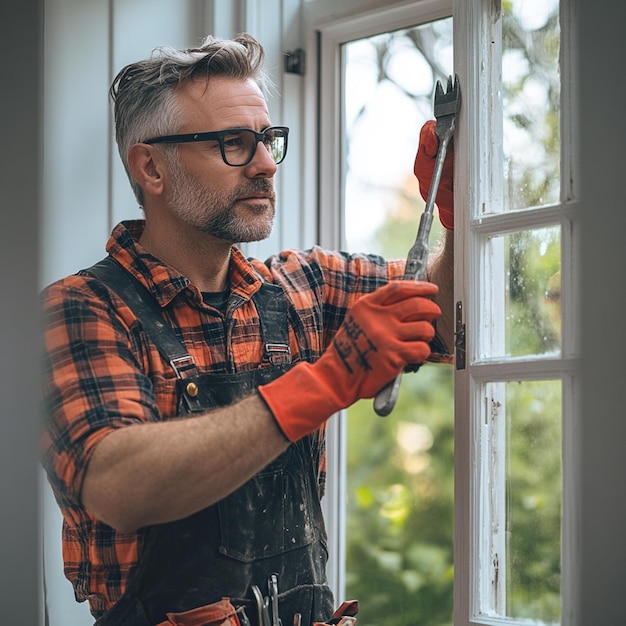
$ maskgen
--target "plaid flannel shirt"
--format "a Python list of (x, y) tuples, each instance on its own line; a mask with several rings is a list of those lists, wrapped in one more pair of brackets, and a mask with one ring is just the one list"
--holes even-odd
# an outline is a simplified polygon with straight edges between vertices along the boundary
[[(44, 317), (44, 340), (43, 387), (46, 417), (40, 457), (63, 515), (63, 552), (65, 575), (73, 584), (77, 601), (89, 600), (91, 611), (108, 610), (124, 592), (128, 578), (140, 558), (146, 529), (123, 534), (96, 520), (81, 504), (81, 488), (89, 461), (97, 444), (113, 430), (134, 424), (177, 418), (176, 375), (142, 331), (132, 311), (96, 279), (82, 271), (49, 285), (42, 293)], [(203, 301), (202, 294), (188, 280), (146, 252), (138, 243), (144, 224), (141, 219), (119, 223), (112, 233), (106, 250), (151, 291), (201, 372), (230, 373), (255, 369), (263, 359), (263, 344), (260, 338), (259, 321), (251, 297), (261, 285), (260, 273), (266, 281), (281, 285), (287, 298), (290, 346), (293, 361), (315, 361), (327, 347), (356, 298), (403, 274), (404, 261), (387, 261), (373, 255), (353, 255), (314, 248), (307, 251), (288, 250), (265, 261), (248, 260), (233, 246), (230, 265), (230, 297), (226, 317)], [(324, 427), (314, 435), (315, 462), (319, 464), (320, 494), (325, 480)]]

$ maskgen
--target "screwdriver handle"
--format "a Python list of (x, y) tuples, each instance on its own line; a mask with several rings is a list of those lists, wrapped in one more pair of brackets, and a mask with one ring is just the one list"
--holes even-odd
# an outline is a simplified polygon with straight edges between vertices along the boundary
[(398, 374), (394, 380), (390, 382), (378, 392), (374, 399), (373, 407), (377, 415), (384, 417), (390, 414), (398, 400), (400, 386), (402, 378), (402, 374)]

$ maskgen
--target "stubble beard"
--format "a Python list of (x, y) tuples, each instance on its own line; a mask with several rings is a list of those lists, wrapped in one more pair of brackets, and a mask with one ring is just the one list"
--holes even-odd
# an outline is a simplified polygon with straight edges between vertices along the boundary
[[(218, 192), (204, 187), (178, 164), (171, 164), (172, 188), (168, 198), (170, 208), (180, 219), (204, 232), (229, 242), (236, 243), (259, 241), (268, 238), (272, 231), (275, 209), (275, 195), (272, 181), (266, 178), (249, 179), (245, 184), (240, 185), (227, 194)], [(271, 194), (267, 201), (268, 205), (241, 202), (240, 198), (253, 196), (258, 193)]]

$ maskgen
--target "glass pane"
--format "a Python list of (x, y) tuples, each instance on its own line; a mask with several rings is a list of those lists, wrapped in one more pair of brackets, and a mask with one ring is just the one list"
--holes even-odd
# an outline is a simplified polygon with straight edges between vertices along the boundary
[[(453, 626), (453, 367), (429, 363), (414, 374), (403, 375), (401, 391), (392, 415), (384, 419), (375, 414), (371, 400), (360, 401), (347, 411), (346, 597), (359, 599), (359, 623), (383, 626)], [(452, 22), (448, 19), (406, 30), (396, 31), (349, 43), (344, 47), (345, 73), (344, 127), (343, 148), (346, 159), (344, 186), (345, 245), (349, 250), (381, 253), (388, 258), (405, 258), (415, 238), (424, 205), (412, 170), (421, 125), (433, 116), (434, 83), (452, 73)], [(434, 220), (431, 237), (433, 247), (441, 231), (438, 220)]]
[[(344, 46), (345, 72), (344, 109), (344, 150), (345, 156), (344, 201), (345, 244), (348, 250), (376, 252), (381, 245), (391, 244), (391, 255), (405, 257), (414, 240), (424, 205), (412, 170), (421, 127), (426, 120), (434, 119), (433, 106), (434, 85), (438, 79), (444, 83), (452, 72), (452, 20), (446, 19), (406, 30), (391, 32), (352, 42)], [(439, 234), (439, 221), (434, 219), (431, 237), (434, 242)], [(397, 220), (397, 226), (392, 232), (387, 224), (388, 217)]]
[(506, 383), (507, 447), (506, 480), (507, 484), (507, 503), (506, 526), (507, 541), (506, 576), (506, 612), (509, 617), (534, 619), (556, 624), (560, 623), (561, 495), (561, 381)]
[[(504, 294), (495, 293), (492, 299), (484, 299), (484, 318), (483, 356), (496, 356), (559, 355), (561, 350), (561, 311), (560, 302), (561, 236), (560, 226), (518, 232), (491, 238), (487, 246), (492, 252), (491, 259), (503, 258), (504, 268), (497, 263), (486, 268), (493, 276), (501, 274), (505, 279), (501, 282), (485, 277), (486, 284), (498, 289), (501, 284)], [(498, 329), (502, 329), (503, 337), (498, 339)]]
[(504, 164), (504, 209), (509, 210), (557, 203), (560, 195), (560, 137), (559, 0), (511, 0), (502, 4), (502, 64)]

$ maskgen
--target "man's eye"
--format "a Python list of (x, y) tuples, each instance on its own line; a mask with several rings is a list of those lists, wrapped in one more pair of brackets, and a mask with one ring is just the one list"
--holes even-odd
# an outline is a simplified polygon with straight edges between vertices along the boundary
[(224, 143), (225, 147), (238, 147), (242, 145), (243, 141), (241, 135), (237, 134), (235, 135), (228, 135), (224, 137)]

